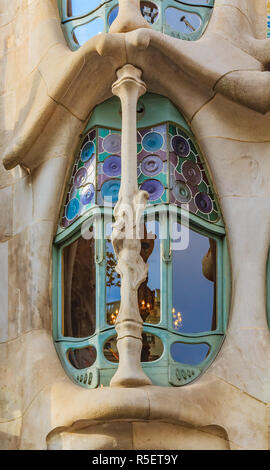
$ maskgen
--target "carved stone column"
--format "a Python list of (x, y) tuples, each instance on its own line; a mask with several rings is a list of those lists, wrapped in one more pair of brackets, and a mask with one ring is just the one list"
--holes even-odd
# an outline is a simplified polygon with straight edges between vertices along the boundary
[(144, 18), (141, 13), (140, 4), (140, 0), (119, 0), (119, 12), (116, 18), (113, 22), (109, 30), (110, 33), (115, 33), (132, 31), (132, 30), (140, 28), (151, 28), (150, 26)]
[(140, 255), (141, 247), (141, 242), (138, 236), (139, 230), (140, 217), (145, 207), (148, 197), (148, 193), (139, 190), (137, 180), (137, 145), (136, 114), (138, 98), (147, 91), (145, 85), (140, 78), (142, 74), (140, 70), (131, 65), (126, 65), (117, 72), (118, 80), (113, 84), (112, 92), (120, 98), (122, 107), (122, 156), (121, 185), (119, 193), (119, 198), (114, 210), (115, 222), (112, 237), (112, 242), (118, 262), (116, 269), (121, 277), (121, 304), (116, 323), (117, 339), (117, 344), (119, 355), (119, 365), (116, 373), (111, 381), (111, 386), (121, 386), (130, 387), (151, 384), (150, 379), (146, 376), (141, 367), (142, 331), (143, 323), (139, 311), (137, 293), (139, 286), (147, 276), (147, 267)]

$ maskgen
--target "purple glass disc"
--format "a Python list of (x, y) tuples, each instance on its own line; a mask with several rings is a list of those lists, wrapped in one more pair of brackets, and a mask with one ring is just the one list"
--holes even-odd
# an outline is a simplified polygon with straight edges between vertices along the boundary
[(103, 164), (103, 171), (106, 175), (111, 176), (120, 176), (121, 174), (121, 158), (118, 156), (117, 156), (114, 155), (107, 158), (106, 159)]
[(158, 174), (162, 171), (163, 167), (163, 162), (158, 156), (152, 155), (150, 156), (145, 157), (141, 164), (141, 168), (143, 173), (148, 176), (154, 176)]
[(81, 201), (83, 205), (86, 205), (93, 201), (94, 197), (95, 191), (93, 184), (88, 184), (84, 189), (81, 197)]
[(119, 134), (111, 134), (107, 136), (106, 136), (103, 141), (103, 147), (105, 151), (112, 154), (113, 153), (120, 153), (121, 149), (121, 135)]
[(206, 193), (202, 192), (200, 193), (198, 193), (195, 197), (195, 202), (198, 209), (203, 213), (211, 213), (211, 212), (213, 208), (212, 200), (210, 198)]
[(189, 183), (193, 185), (198, 185), (201, 181), (202, 177), (200, 169), (196, 164), (190, 161), (186, 161), (182, 164), (182, 168), (181, 168), (183, 175), (188, 182)]
[(190, 152), (190, 147), (188, 142), (184, 137), (177, 135), (172, 138), (172, 145), (173, 149), (177, 155), (183, 158), (184, 158), (188, 156)]
[(79, 187), (85, 183), (87, 176), (87, 171), (84, 167), (80, 167), (82, 168), (79, 168), (74, 177), (74, 185), (75, 187)]
[(162, 195), (164, 191), (164, 187), (160, 181), (153, 179), (148, 179), (150, 180), (146, 180), (141, 186), (140, 189), (148, 192), (149, 194), (149, 200), (151, 201), (159, 199)]

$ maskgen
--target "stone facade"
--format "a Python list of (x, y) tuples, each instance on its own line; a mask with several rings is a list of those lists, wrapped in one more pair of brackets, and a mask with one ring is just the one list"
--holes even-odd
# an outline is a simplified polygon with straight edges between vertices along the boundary
[[(270, 162), (270, 51), (267, 36), (267, 6), (265, 0), (216, 0), (212, 18), (202, 38), (193, 42), (179, 40), (150, 29), (139, 14), (139, 0), (119, 0), (120, 11), (108, 34), (98, 34), (74, 53), (69, 49), (62, 32), (56, 0), (0, 0), (1, 67), (0, 97), (1, 113), (1, 141), (0, 198), (2, 210), (0, 225), (0, 377), (0, 449), (11, 449), (154, 449), (267, 449), (270, 393), (270, 339), (266, 308), (266, 278), (270, 233)], [(142, 72), (142, 79), (147, 91), (167, 96), (184, 114), (201, 148), (211, 174), (223, 213), (229, 245), (232, 275), (232, 290), (229, 326), (223, 346), (210, 368), (195, 383), (179, 388), (155, 387), (144, 381), (116, 381), (117, 386), (86, 390), (72, 383), (66, 375), (57, 356), (52, 339), (52, 248), (65, 186), (79, 137), (94, 106), (113, 96), (112, 86), (117, 80), (116, 71), (127, 64)]]

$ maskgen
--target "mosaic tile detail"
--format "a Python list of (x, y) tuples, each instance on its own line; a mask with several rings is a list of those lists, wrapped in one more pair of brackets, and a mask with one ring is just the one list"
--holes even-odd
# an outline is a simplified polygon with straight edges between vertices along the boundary
[(189, 135), (180, 128), (170, 124), (169, 127), (169, 137), (170, 173), (170, 202), (180, 206), (187, 203), (191, 212), (211, 222), (217, 222), (219, 218), (219, 214), (213, 193), (206, 174), (205, 169), (197, 150)]
[(67, 227), (75, 221), (78, 217), (82, 215), (91, 207), (95, 204), (95, 191), (96, 169), (96, 129), (92, 130), (86, 135), (76, 159), (72, 174), (68, 184), (68, 190), (62, 216), (61, 225), (63, 227)]

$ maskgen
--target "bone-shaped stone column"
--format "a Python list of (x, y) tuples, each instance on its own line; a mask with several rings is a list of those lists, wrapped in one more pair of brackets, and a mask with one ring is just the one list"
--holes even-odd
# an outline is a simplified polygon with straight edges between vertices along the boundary
[(139, 232), (140, 217), (146, 205), (148, 194), (144, 191), (139, 191), (137, 180), (137, 141), (136, 118), (137, 104), (138, 98), (147, 90), (141, 79), (141, 71), (133, 66), (128, 64), (119, 69), (117, 73), (118, 80), (113, 84), (112, 91), (121, 99), (122, 113), (121, 187), (119, 193), (119, 198), (114, 210), (115, 222), (112, 235), (112, 242), (118, 262), (116, 268), (121, 277), (121, 303), (116, 323), (117, 339), (117, 346), (119, 354), (119, 366), (109, 385), (114, 386), (132, 387), (151, 384), (150, 380), (143, 371), (141, 366), (142, 332), (143, 323), (138, 306), (138, 287), (147, 275), (147, 267), (140, 255), (141, 247), (141, 242), (138, 236)]

